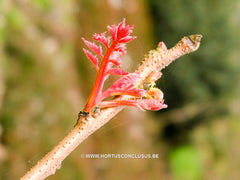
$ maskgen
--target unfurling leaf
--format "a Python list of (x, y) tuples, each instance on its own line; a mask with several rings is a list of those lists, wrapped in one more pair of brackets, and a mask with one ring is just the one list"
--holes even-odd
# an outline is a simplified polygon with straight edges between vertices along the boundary
[(102, 43), (107, 47), (105, 48), (109, 48), (110, 38), (111, 37), (106, 37), (106, 32), (99, 34), (95, 33), (93, 37), (94, 40)]
[(129, 74), (129, 73), (124, 71), (124, 70), (117, 68), (112, 68), (108, 70), (106, 74), (116, 75), (120, 75), (120, 76)]
[(93, 42), (88, 41), (83, 38), (82, 39), (86, 45), (98, 55), (101, 57), (103, 57), (102, 52), (102, 46), (100, 45), (98, 46)]
[(83, 50), (86, 55), (93, 64), (97, 70), (98, 71), (99, 70), (98, 63), (98, 58), (95, 56), (89, 51), (83, 48)]
[[(155, 81), (160, 78), (161, 74), (160, 72), (154, 72), (150, 73), (149, 77), (140, 85), (136, 87), (136, 84), (141, 78), (138, 73), (129, 73), (121, 69), (122, 65), (122, 61), (120, 56), (126, 54), (126, 43), (132, 40), (137, 37), (131, 36), (130, 35), (132, 32), (133, 26), (125, 25), (125, 18), (118, 26), (114, 25), (107, 27), (109, 32), (111, 36), (107, 37), (105, 32), (100, 34), (94, 34), (93, 39), (98, 42), (102, 43), (106, 48), (105, 56), (103, 54), (101, 45), (97, 45), (93, 42), (88, 41), (83, 38), (84, 43), (97, 55), (93, 55), (89, 50), (83, 49), (88, 58), (89, 58), (98, 71), (96, 81), (93, 89), (91, 93), (87, 104), (84, 110), (86, 112), (91, 111), (93, 107), (101, 107), (99, 108), (118, 106), (132, 106), (136, 107), (141, 110), (157, 110), (167, 107), (163, 102), (163, 95), (162, 91), (155, 87)], [(113, 84), (113, 85), (103, 92), (102, 91), (104, 83), (110, 75), (114, 75), (123, 76)], [(106, 101), (105, 99), (109, 97), (113, 97), (116, 96), (120, 97), (116, 100), (115, 99)], [(98, 59), (97, 54), (101, 60), (101, 64), (99, 68), (98, 63)], [(127, 95), (128, 99), (122, 99), (123, 95)], [(113, 67), (114, 65), (119, 68)]]

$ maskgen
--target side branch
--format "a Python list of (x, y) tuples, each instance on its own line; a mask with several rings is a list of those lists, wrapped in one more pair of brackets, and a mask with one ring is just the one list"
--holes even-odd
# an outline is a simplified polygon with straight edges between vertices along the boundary
[(184, 55), (195, 51), (199, 48), (202, 35), (198, 34), (187, 36), (186, 36), (181, 39), (174, 47), (168, 50), (166, 46), (163, 42), (160, 42), (156, 50), (152, 50), (145, 56), (144, 60), (137, 70), (137, 72), (139, 72), (143, 78), (142, 80), (144, 80), (148, 77), (151, 72), (156, 71), (160, 71), (163, 69), (175, 60), (180, 57)]
[[(56, 169), (60, 169), (62, 161), (84, 140), (94, 132), (105, 124), (119, 112), (125, 107), (121, 106), (120, 107), (108, 108), (103, 109), (97, 117), (85, 116), (81, 116), (77, 124), (65, 138), (56, 146), (41, 160), (28, 172), (20, 180), (41, 180), (55, 173)], [(150, 51), (148, 55), (145, 58), (141, 66), (137, 70), (136, 72), (139, 72), (142, 78), (140, 82), (137, 82), (140, 84), (149, 76), (151, 72), (155, 71), (159, 71), (167, 66), (176, 59), (181, 56), (197, 50), (200, 44), (201, 35), (192, 35), (183, 38), (176, 46), (168, 50), (164, 44), (165, 43), (159, 43), (159, 47), (155, 50)], [(121, 99), (127, 98), (127, 97)]]

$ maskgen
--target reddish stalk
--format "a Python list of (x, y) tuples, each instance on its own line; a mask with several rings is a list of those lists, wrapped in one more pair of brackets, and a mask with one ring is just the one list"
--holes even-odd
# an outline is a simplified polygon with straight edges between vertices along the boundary
[(117, 42), (118, 41), (114, 42), (113, 43), (109, 49), (107, 51), (103, 59), (102, 60), (99, 70), (97, 74), (97, 76), (92, 90), (89, 97), (86, 105), (84, 109), (85, 112), (90, 112), (91, 109), (95, 106), (97, 98), (99, 97), (103, 87), (104, 81), (104, 76), (106, 72), (106, 68), (108, 63), (108, 60), (110, 55), (114, 50), (114, 48), (117, 43)]

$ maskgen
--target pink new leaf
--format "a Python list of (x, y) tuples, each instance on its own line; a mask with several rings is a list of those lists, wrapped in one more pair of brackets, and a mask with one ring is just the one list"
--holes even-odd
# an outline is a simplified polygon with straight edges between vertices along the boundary
[(85, 53), (89, 60), (90, 60), (97, 70), (98, 71), (99, 70), (98, 63), (98, 58), (95, 56), (89, 51), (83, 48), (84, 53)]
[(107, 90), (102, 93), (100, 99), (101, 101), (108, 97), (115, 96), (123, 95), (127, 95), (140, 98), (141, 97), (145, 96), (145, 94), (146, 90), (134, 88), (126, 90), (125, 89), (113, 90)]
[(123, 19), (123, 20), (117, 27), (116, 25), (108, 26), (108, 29), (112, 37), (113, 41), (117, 41), (119, 42), (124, 38), (129, 37), (130, 39), (129, 41), (135, 38), (136, 37), (132, 37), (128, 35), (131, 33), (132, 33), (132, 28), (133, 30), (134, 25), (128, 26), (130, 25), (126, 26), (125, 23), (125, 19)]
[(136, 38), (135, 36), (126, 36), (128, 37), (121, 38), (119, 41), (119, 43), (126, 43)]
[(82, 39), (86, 45), (98, 55), (102, 58), (103, 56), (102, 51), (102, 47), (100, 44), (99, 46), (97, 45), (93, 42), (87, 41), (86, 39), (82, 38)]
[(124, 70), (117, 68), (112, 68), (108, 70), (106, 74), (117, 75), (121, 75), (119, 76), (126, 75), (129, 73), (124, 71)]
[(141, 106), (136, 100), (114, 100), (110, 101), (102, 101), (98, 106), (102, 108), (112, 107), (121, 106), (132, 106), (137, 108), (143, 111), (145, 111)]
[(126, 90), (121, 90), (113, 92), (111, 96), (122, 95), (127, 95), (137, 97), (141, 97), (145, 96), (146, 92), (146, 90), (142, 89), (135, 88), (131, 88)]
[(167, 107), (166, 103), (165, 105), (163, 101), (160, 101), (156, 99), (140, 99), (139, 98), (138, 103), (143, 109), (148, 110), (152, 110), (157, 111), (164, 108), (168, 108)]
[[(96, 34), (93, 37), (94, 40), (100, 42), (106, 46), (106, 51), (104, 57), (102, 54), (102, 45), (98, 46), (93, 42), (88, 41), (83, 38), (84, 43), (94, 52), (101, 58), (101, 65), (97, 75), (96, 81), (93, 89), (89, 97), (87, 104), (84, 109), (84, 111), (89, 112), (94, 107), (99, 104), (104, 97), (118, 95), (124, 95), (122, 94), (130, 95), (134, 97), (142, 97), (146, 90), (134, 89), (132, 84), (128, 87), (133, 89), (122, 89), (118, 91), (107, 91), (103, 93), (102, 92), (103, 87), (106, 80), (110, 75), (127, 75), (128, 73), (121, 69), (122, 64), (120, 56), (126, 54), (126, 43), (135, 38), (130, 36), (129, 36), (132, 31), (133, 26), (125, 26), (125, 18), (118, 26), (114, 25), (107, 27), (111, 37), (106, 37), (106, 33)], [(85, 50), (85, 53), (93, 63), (94, 65), (98, 64), (97, 57)], [(114, 65), (120, 68), (112, 68), (113, 64)], [(111, 39), (111, 45), (109, 44)]]
[(120, 68), (121, 68), (122, 64), (122, 62), (120, 58), (120, 53), (117, 51), (113, 51), (109, 57), (109, 62), (112, 63)]
[(131, 87), (139, 80), (140, 76), (138, 73), (130, 73), (127, 75), (122, 77), (118, 80), (110, 87), (106, 90), (113, 91), (111, 90), (116, 90), (129, 89), (127, 88)]
[(134, 26), (135, 25), (128, 26), (130, 25), (126, 26), (125, 23), (125, 17), (122, 22), (119, 24), (117, 33), (118, 35), (118, 40), (120, 40), (122, 38), (127, 37), (131, 32), (132, 34), (132, 30)]
[(121, 43), (117, 44), (114, 48), (114, 50), (119, 52), (121, 55), (125, 55), (126, 53), (126, 44), (124, 43)]
[(100, 34), (95, 33), (93, 37), (93, 39), (102, 43), (108, 48), (109, 48), (110, 38), (111, 37), (106, 37), (106, 32), (104, 32)]
[(158, 101), (154, 99), (131, 99), (127, 100), (120, 100), (104, 101), (99, 104), (99, 107), (105, 108), (107, 107), (124, 106), (132, 106), (137, 108), (143, 111), (148, 110), (152, 110), (156, 111), (165, 108), (167, 108), (167, 105), (160, 101)]
[(117, 33), (118, 27), (115, 25), (111, 25), (113, 26), (107, 26), (108, 30), (112, 37), (112, 40), (115, 41), (116, 41), (117, 37)]
[(121, 60), (110, 59), (109, 62), (115, 65), (120, 68), (122, 67), (122, 65)]
[(140, 94), (142, 95), (146, 92), (144, 91), (139, 90), (135, 88), (134, 89), (134, 84), (139, 80), (140, 76), (138, 73), (131, 73), (122, 77), (118, 80), (110, 87), (101, 94), (101, 100), (105, 99), (107, 97), (112, 96), (116, 93), (117, 94), (123, 93), (121, 94), (127, 94), (129, 90), (130, 91), (132, 92), (129, 92), (129, 96), (130, 95), (136, 94), (134, 95), (137, 96)]

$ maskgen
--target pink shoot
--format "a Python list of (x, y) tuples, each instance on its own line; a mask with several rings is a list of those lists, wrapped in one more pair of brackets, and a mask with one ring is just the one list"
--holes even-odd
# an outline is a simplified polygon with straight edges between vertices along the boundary
[[(130, 35), (132, 32), (133, 26), (125, 25), (125, 18), (117, 27), (117, 25), (107, 26), (108, 30), (111, 36), (106, 36), (106, 32), (99, 34), (94, 34), (93, 39), (94, 40), (101, 44), (99, 46), (94, 42), (90, 42), (83, 38), (82, 39), (87, 46), (92, 52), (85, 49), (82, 49), (86, 55), (95, 67), (98, 72), (97, 75), (96, 80), (88, 100), (87, 104), (83, 110), (88, 113), (95, 107), (106, 108), (104, 107), (125, 106), (132, 106), (136, 107), (141, 110), (158, 110), (167, 107), (163, 102), (163, 93), (158, 89), (154, 87), (155, 83), (153, 82), (160, 78), (161, 74), (160, 72), (153, 72), (142, 86), (137, 85), (137, 83), (141, 78), (138, 73), (129, 73), (121, 69), (122, 65), (122, 61), (120, 56), (126, 54), (126, 43), (134, 39), (136, 37)], [(110, 76), (108, 75), (112, 75), (123, 76), (113, 84), (113, 85), (103, 92), (103, 88), (105, 80)], [(105, 100), (106, 98), (118, 96), (119, 98), (111, 100)], [(124, 95), (129, 97), (128, 100), (120, 98)], [(104, 45), (106, 50), (103, 54), (102, 45)], [(99, 67), (99, 59), (102, 61)], [(150, 83), (150, 86), (146, 88), (145, 86), (148, 86)]]
[[(88, 112), (99, 103), (99, 98), (103, 88), (104, 82), (110, 74), (117, 75), (124, 75), (129, 74), (121, 69), (111, 67), (114, 65), (121, 67), (121, 62), (120, 55), (126, 54), (126, 43), (130, 41), (136, 37), (130, 36), (133, 26), (125, 26), (125, 18), (118, 26), (114, 25), (108, 26), (108, 30), (111, 36), (112, 37), (107, 37), (106, 34), (107, 33), (95, 34), (93, 38), (94, 40), (101, 43), (105, 46), (106, 50), (104, 56), (102, 50), (102, 45), (97, 45), (93, 42), (88, 41), (83, 38), (84, 43), (88, 46), (88, 48), (92, 50), (96, 55), (93, 55), (90, 51), (84, 50), (84, 51), (87, 56), (91, 61), (98, 71), (97, 77), (91, 93), (88, 100), (87, 104), (84, 109), (85, 112)], [(101, 64), (98, 69), (98, 60), (97, 55), (101, 60)]]
[(89, 51), (83, 48), (83, 50), (86, 55), (93, 64), (98, 72), (99, 69), (98, 64), (98, 59), (96, 55), (95, 56)]

